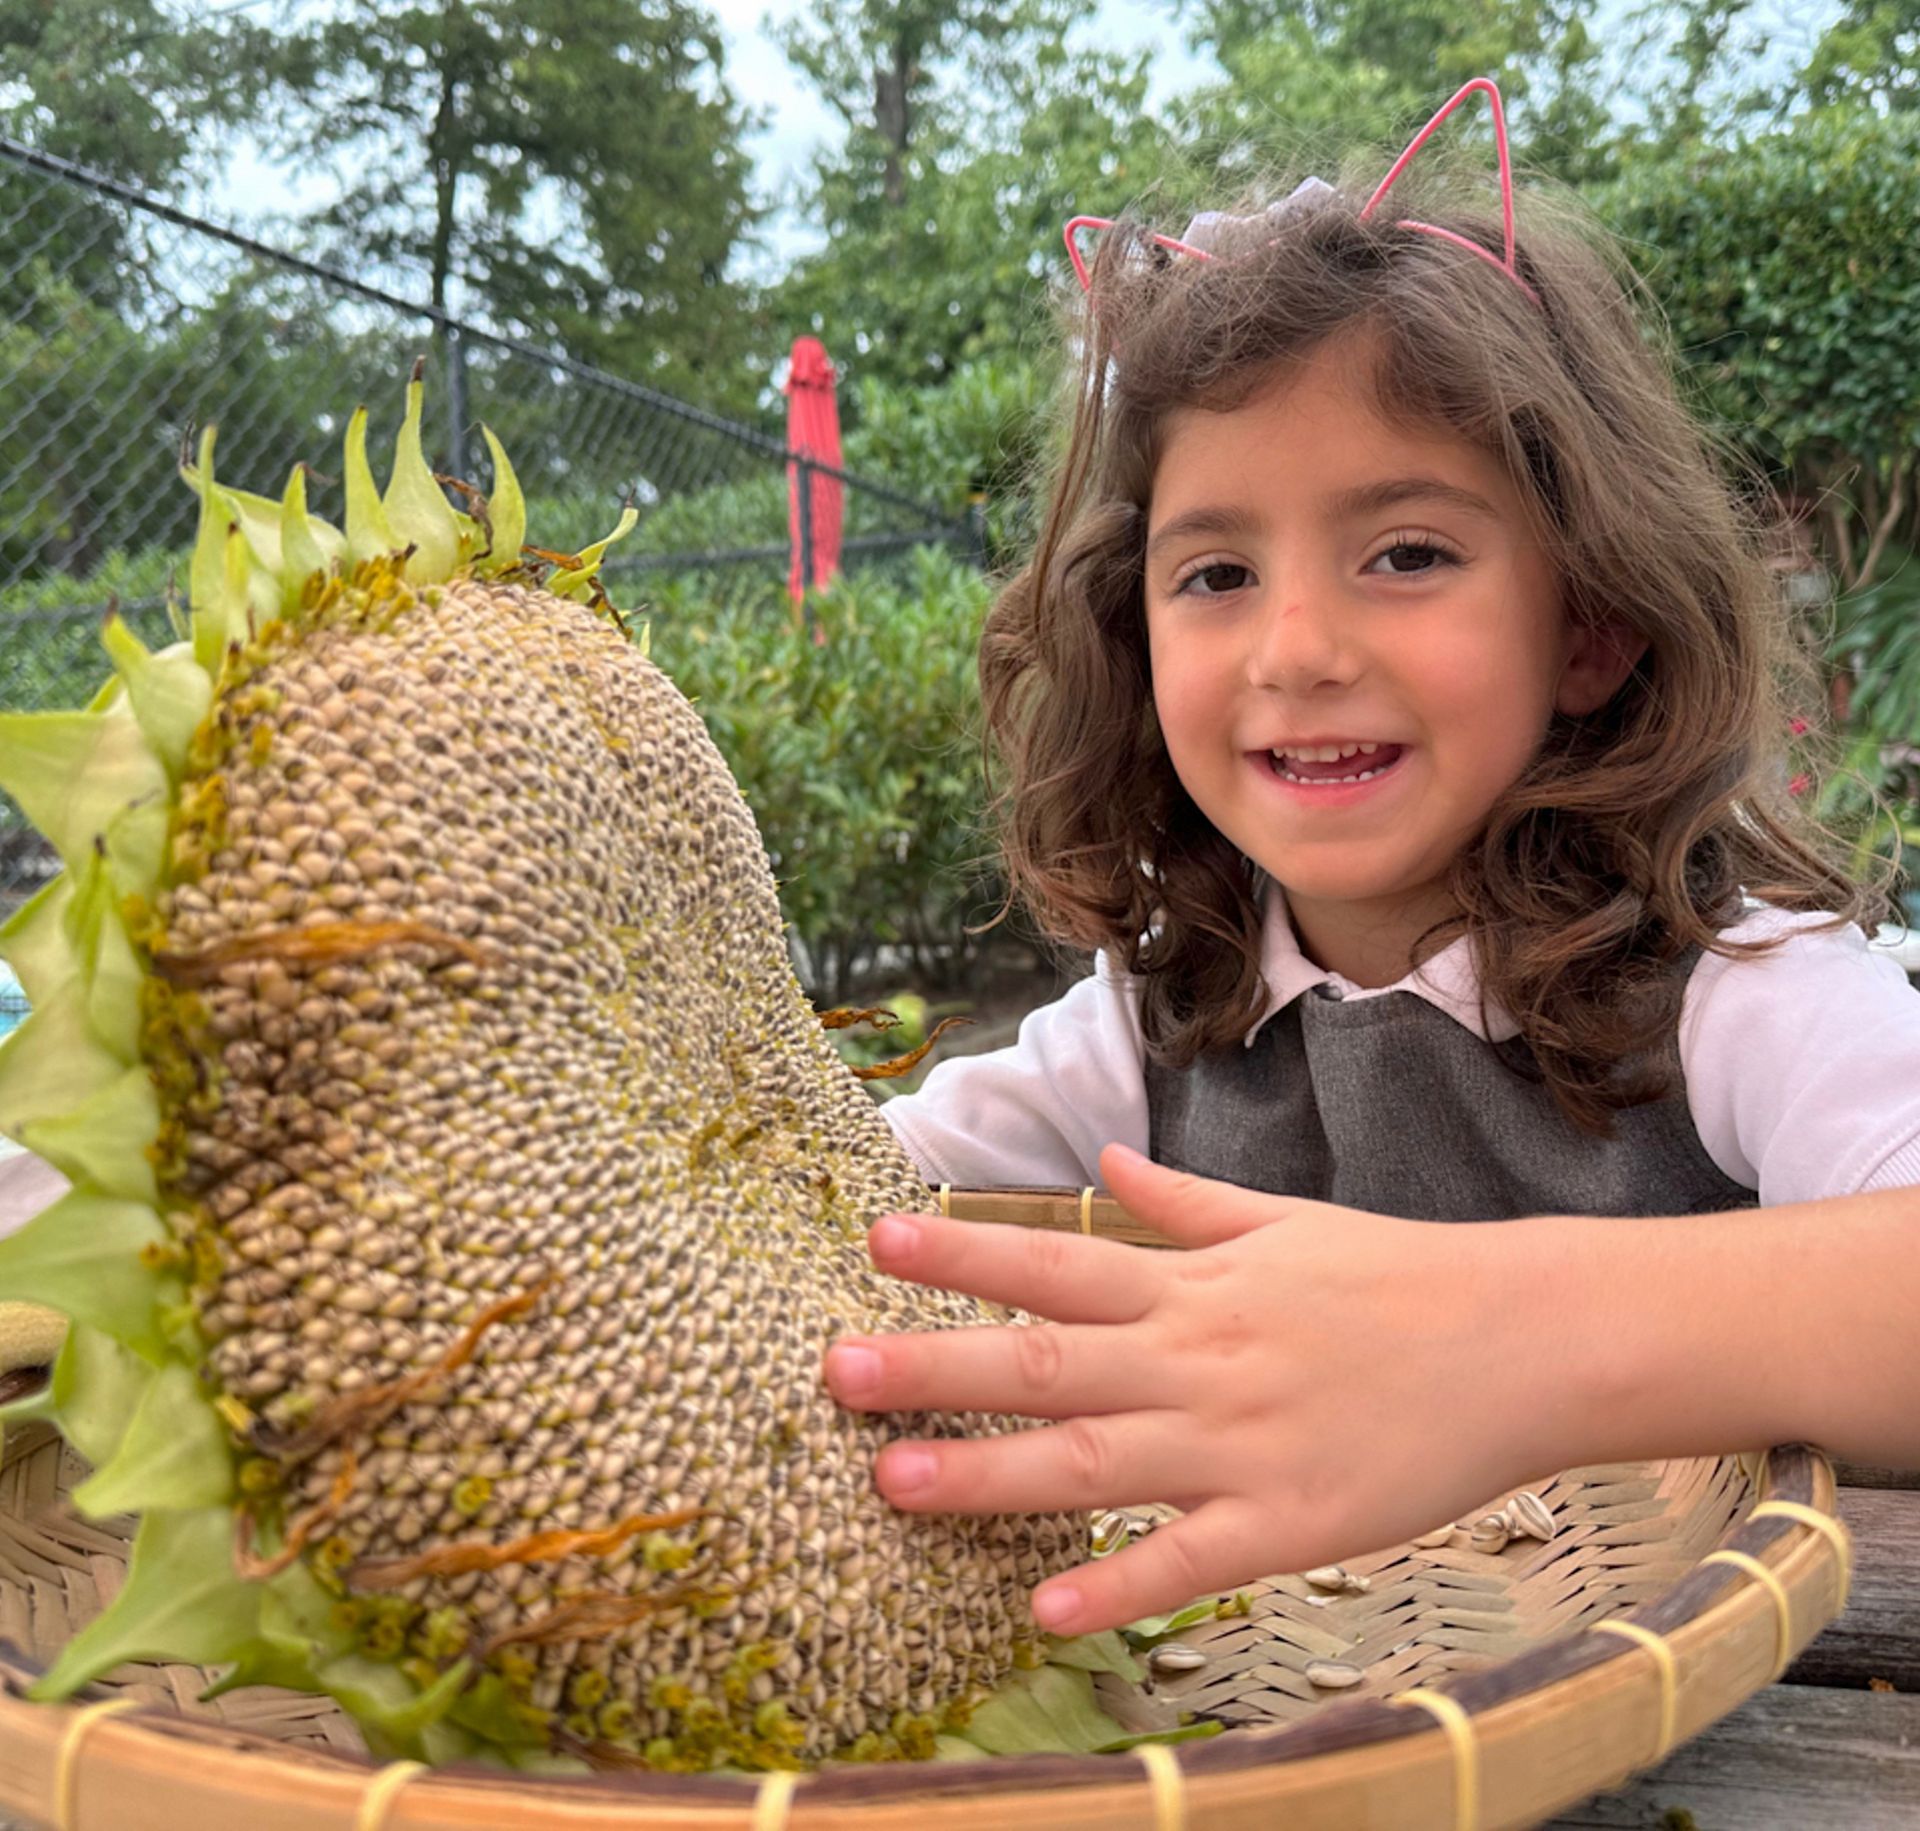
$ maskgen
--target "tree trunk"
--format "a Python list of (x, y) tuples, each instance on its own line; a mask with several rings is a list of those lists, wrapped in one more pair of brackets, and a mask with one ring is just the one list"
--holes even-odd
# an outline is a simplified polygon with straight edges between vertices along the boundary
[(456, 221), (455, 206), (460, 172), (453, 152), (457, 120), (459, 48), (454, 40), (461, 27), (461, 0), (448, 0), (442, 15), (440, 83), (438, 101), (427, 144), (435, 189), (435, 221), (431, 252), (431, 303), (437, 311), (446, 311)]
[(909, 91), (915, 61), (910, 46), (898, 38), (891, 46), (891, 64), (875, 68), (875, 125), (885, 145), (883, 193), (889, 206), (902, 207), (906, 200), (905, 158), (908, 148), (911, 126)]

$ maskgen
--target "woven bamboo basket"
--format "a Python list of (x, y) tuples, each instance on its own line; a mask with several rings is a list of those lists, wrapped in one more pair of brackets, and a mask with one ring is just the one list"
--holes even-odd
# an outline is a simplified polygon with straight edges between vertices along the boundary
[[(47, 1428), (10, 1431), (0, 1470), (0, 1814), (66, 1831), (836, 1831), (968, 1831), (1045, 1822), (1052, 1831), (1205, 1826), (1298, 1831), (1465, 1831), (1530, 1825), (1653, 1764), (1772, 1680), (1845, 1605), (1849, 1539), (1835, 1517), (1832, 1466), (1811, 1448), (1565, 1470), (1532, 1483), (1556, 1516), (1551, 1540), (1518, 1540), (1496, 1555), (1471, 1549), (1466, 1536), (1346, 1560), (1368, 1590), (1328, 1596), (1291, 1573), (1251, 1585), (1252, 1610), (1182, 1631), (1208, 1658), (1199, 1670), (1154, 1679), (1152, 1694), (1103, 1674), (1101, 1704), (1130, 1728), (1162, 1727), (1186, 1710), (1229, 1725), (1216, 1737), (1101, 1756), (1031, 1756), (949, 1764), (834, 1765), (811, 1774), (747, 1778), (638, 1774), (533, 1779), (483, 1770), (372, 1763), (351, 1724), (331, 1702), (258, 1687), (199, 1704), (209, 1674), (189, 1667), (127, 1666), (70, 1706), (35, 1705), (21, 1695), (63, 1641), (109, 1600), (122, 1575), (132, 1522), (86, 1523), (63, 1500), (85, 1468)], [(1084, 1192), (940, 1190), (939, 1206), (962, 1218), (1069, 1229), (1158, 1244), (1115, 1205)], [(1362, 1683), (1321, 1693), (1304, 1674), (1320, 1658), (1361, 1667)]]

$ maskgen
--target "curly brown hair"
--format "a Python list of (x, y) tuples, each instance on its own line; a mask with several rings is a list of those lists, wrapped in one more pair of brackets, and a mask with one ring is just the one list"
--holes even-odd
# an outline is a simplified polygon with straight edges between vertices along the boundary
[[(1496, 804), (1449, 874), (1457, 912), (1420, 943), (1469, 936), (1484, 998), (1511, 1012), (1562, 1112), (1579, 1129), (1605, 1136), (1614, 1110), (1672, 1092), (1683, 966), (1700, 948), (1732, 954), (1771, 944), (1721, 940), (1746, 896), (1865, 927), (1880, 899), (1848, 877), (1835, 843), (1788, 790), (1789, 716), (1818, 704), (1815, 675), (1770, 565), (1772, 493), (1743, 479), (1680, 402), (1657, 328), (1634, 308), (1632, 271), (1593, 226), (1553, 200), (1528, 196), (1517, 260), (1538, 304), (1481, 258), (1386, 218), (1363, 220), (1354, 186), (1310, 206), (1226, 228), (1210, 261), (1164, 257), (1136, 221), (1103, 237), (1087, 299), (1070, 311), (1070, 423), (1033, 557), (999, 593), (982, 636), (980, 674), (1001, 847), (1011, 887), (1056, 941), (1101, 950), (1142, 981), (1142, 1027), (1154, 1059), (1178, 1065), (1243, 1035), (1263, 1003), (1259, 873), (1200, 813), (1172, 769), (1154, 714), (1143, 585), (1148, 512), (1164, 425), (1176, 409), (1230, 410), (1338, 333), (1362, 332), (1378, 353), (1372, 380), (1383, 412), (1464, 437), (1503, 463), (1555, 568), (1565, 614), (1587, 626), (1624, 625), (1648, 645), (1628, 680), (1598, 714), (1554, 718), (1531, 765)], [(1418, 177), (1395, 192), (1395, 212), (1500, 249), (1498, 222)]]

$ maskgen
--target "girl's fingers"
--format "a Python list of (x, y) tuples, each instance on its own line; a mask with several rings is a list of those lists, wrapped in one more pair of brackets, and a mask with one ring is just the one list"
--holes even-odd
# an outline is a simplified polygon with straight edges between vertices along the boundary
[(1270, 1549), (1263, 1562), (1258, 1516), (1251, 1507), (1224, 1498), (1160, 1526), (1149, 1536), (1116, 1553), (1049, 1580), (1034, 1592), (1032, 1607), (1036, 1620), (1054, 1634), (1071, 1635), (1098, 1632), (1224, 1593), (1262, 1573), (1272, 1561)]
[(864, 1411), (991, 1411), (1041, 1418), (1119, 1412), (1168, 1404), (1171, 1395), (1166, 1372), (1155, 1367), (1128, 1329), (1043, 1324), (1020, 1327), (985, 1327), (841, 1339), (829, 1349), (824, 1366), (830, 1391), (841, 1404)]
[(1145, 1314), (1165, 1277), (1164, 1255), (1116, 1242), (1044, 1229), (960, 1221), (935, 1215), (884, 1215), (869, 1232), (869, 1248), (877, 1268), (909, 1281), (962, 1292), (1064, 1322), (1130, 1322)]
[(1193, 1249), (1227, 1242), (1260, 1227), (1296, 1216), (1304, 1204), (1289, 1198), (1271, 1196), (1162, 1166), (1128, 1147), (1112, 1143), (1103, 1150), (1099, 1163), (1110, 1192), (1135, 1219), (1151, 1226), (1176, 1243)]
[(876, 1460), (876, 1482), (885, 1499), (903, 1510), (976, 1514), (1081, 1511), (1153, 1500), (1163, 1493), (1205, 1491), (1209, 1486), (1202, 1448), (1185, 1413), (1169, 1410), (1074, 1418), (1059, 1424), (991, 1438), (905, 1441), (887, 1446)]

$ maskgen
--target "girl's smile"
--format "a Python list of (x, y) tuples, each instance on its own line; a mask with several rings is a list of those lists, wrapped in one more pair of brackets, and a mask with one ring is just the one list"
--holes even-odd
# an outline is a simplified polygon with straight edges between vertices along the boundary
[(1171, 762), (1188, 794), (1213, 825), (1281, 885), (1307, 952), (1358, 982), (1387, 983), (1407, 972), (1417, 936), (1449, 910), (1447, 871), (1503, 793), (1529, 768), (1555, 711), (1577, 715), (1605, 702), (1627, 670), (1613, 649), (1568, 624), (1551, 562), (1539, 545), (1518, 492), (1495, 457), (1446, 429), (1387, 422), (1375, 394), (1370, 344), (1353, 336), (1330, 342), (1232, 411), (1179, 411), (1169, 417), (1151, 491), (1145, 588), (1154, 706)]

